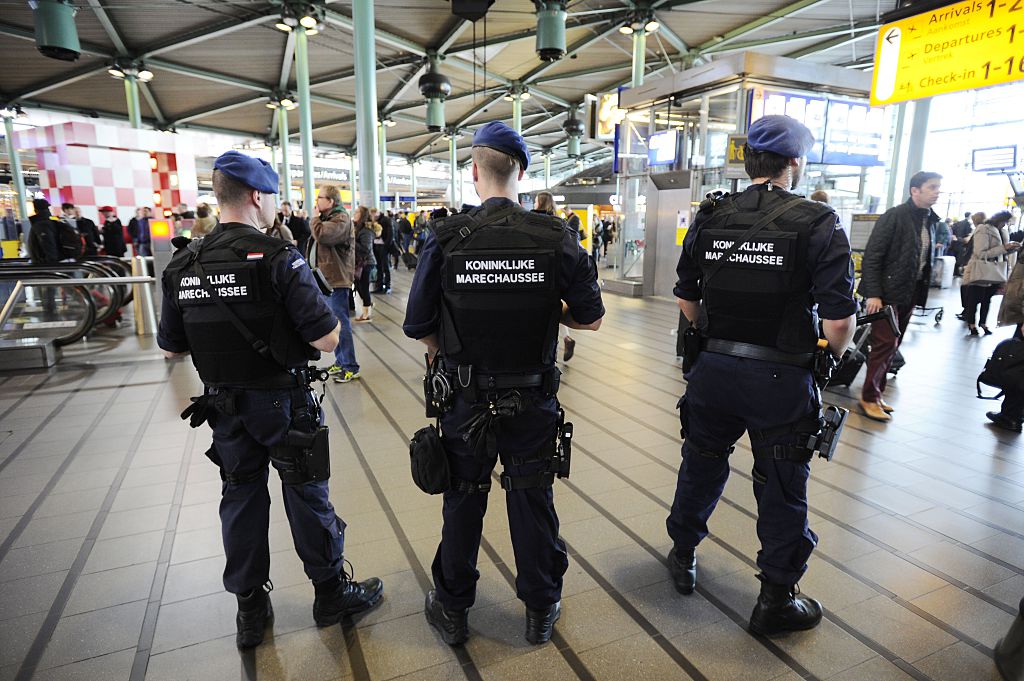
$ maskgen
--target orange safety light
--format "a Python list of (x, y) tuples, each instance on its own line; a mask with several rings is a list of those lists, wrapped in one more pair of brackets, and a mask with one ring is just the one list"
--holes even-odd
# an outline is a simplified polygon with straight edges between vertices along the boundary
[(171, 235), (171, 230), (170, 223), (165, 220), (150, 220), (150, 230), (152, 238), (169, 239)]

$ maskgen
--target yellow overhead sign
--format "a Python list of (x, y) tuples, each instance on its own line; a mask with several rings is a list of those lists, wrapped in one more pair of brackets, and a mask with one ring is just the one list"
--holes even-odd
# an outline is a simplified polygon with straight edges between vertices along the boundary
[(981, 88), (1024, 79), (1024, 0), (967, 0), (884, 25), (880, 30), (877, 41), (871, 103), (875, 106), (929, 97), (946, 93)]

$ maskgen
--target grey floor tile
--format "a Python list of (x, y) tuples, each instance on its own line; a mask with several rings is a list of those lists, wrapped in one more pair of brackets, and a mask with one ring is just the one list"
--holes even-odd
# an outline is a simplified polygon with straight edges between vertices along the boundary
[(143, 508), (109, 513), (100, 531), (98, 539), (102, 540), (160, 530), (164, 530), (167, 526), (170, 505), (160, 505)]
[(993, 649), (996, 643), (1005, 633), (1013, 620), (1013, 616), (994, 606), (953, 586), (948, 586), (915, 599), (912, 602), (922, 609), (979, 641)]
[(223, 541), (220, 526), (215, 526), (189, 532), (181, 532), (176, 534), (170, 562), (174, 564), (224, 555)]
[(110, 653), (62, 666), (39, 671), (32, 677), (36, 681), (106, 681), (123, 680), (129, 678), (135, 655), (135, 647), (126, 650)]
[(1011, 578), (993, 585), (983, 590), (987, 594), (1010, 606), (1016, 608), (1024, 594), (1024, 575), (1016, 575)]
[(664, 638), (674, 638), (699, 628), (724, 620), (727, 616), (698, 593), (679, 595), (670, 579), (637, 590), (628, 594), (629, 600), (643, 616)]
[(830, 677), (830, 681), (911, 681), (913, 677), (902, 670), (896, 665), (880, 657), (875, 657), (835, 676)]
[(641, 633), (642, 629), (604, 590), (597, 589), (563, 599), (562, 603), (563, 609), (561, 619), (558, 625), (561, 634), (577, 653)]
[(471, 610), (469, 623), (471, 635), (466, 647), (477, 667), (485, 667), (526, 654), (536, 649), (524, 639), (525, 622), (524, 609), (521, 601), (512, 599), (480, 608), (475, 607)]
[(731, 621), (721, 621), (669, 640), (711, 681), (762, 681), (780, 676), (789, 670), (784, 663), (763, 647), (747, 632)]
[(956, 642), (956, 638), (885, 596), (878, 596), (867, 601), (837, 611), (836, 615), (865, 635), (910, 662), (923, 658)]
[(132, 647), (137, 644), (146, 608), (146, 601), (141, 601), (61, 618), (44, 652), (39, 665), (40, 669), (60, 666)]
[(842, 520), (847, 523), (863, 520), (863, 519), (881, 513), (878, 509), (858, 501), (838, 491), (834, 491), (818, 495), (808, 501), (811, 513), (820, 512)]
[(257, 673), (259, 679), (266, 681), (276, 681), (314, 679), (329, 681), (351, 678), (352, 673), (343, 632), (340, 627), (309, 628), (291, 633), (269, 637), (262, 646), (256, 649)]
[(795, 632), (779, 639), (777, 644), (806, 668), (820, 678), (826, 678), (851, 668), (873, 657), (877, 654), (850, 634), (826, 618), (815, 628), (809, 631)]
[(837, 567), (812, 555), (807, 571), (800, 582), (801, 590), (822, 602), (825, 608), (835, 611), (870, 599), (878, 594), (874, 589)]
[(876, 545), (852, 532), (830, 522), (824, 521), (814, 522), (812, 517), (811, 527), (819, 536), (818, 550), (836, 560), (847, 561), (878, 550)]
[(99, 572), (116, 568), (157, 561), (165, 532), (159, 531), (142, 534), (116, 538), (96, 542), (83, 569), (83, 573)]
[(176, 483), (172, 482), (161, 483), (119, 490), (111, 508), (111, 512), (118, 512), (164, 504), (169, 504), (173, 499)]
[(629, 678), (638, 681), (659, 681), (663, 679), (678, 679), (683, 680), (691, 678), (668, 653), (647, 635), (638, 635), (602, 646), (585, 652), (580, 655), (580, 660), (597, 679), (607, 679), (622, 678), (624, 669), (629, 668)]
[(577, 551), (584, 556), (592, 556), (602, 552), (626, 546), (632, 543), (631, 539), (604, 517), (598, 516), (570, 523), (563, 524), (560, 529), (561, 536)]
[(82, 539), (73, 539), (11, 550), (0, 564), (0, 581), (7, 581), (59, 571), (65, 571), (69, 569), (74, 561), (82, 544)]
[(857, 558), (847, 563), (854, 574), (867, 578), (898, 595), (909, 600), (944, 587), (947, 582), (887, 551), (882, 550)]
[(152, 647), (153, 655), (234, 634), (237, 603), (234, 595), (224, 592), (214, 594), (180, 602), (161, 605)]
[(168, 566), (162, 598), (162, 602), (166, 604), (219, 593), (223, 591), (222, 573), (225, 565), (225, 560), (223, 556), (220, 556), (178, 564), (173, 564)]
[(998, 530), (964, 516), (949, 509), (935, 507), (930, 509), (914, 514), (910, 518), (932, 529), (956, 540), (966, 543), (971, 543), (1000, 534)]
[[(359, 631), (360, 641), (367, 667), (372, 678), (389, 679), (453, 660), (454, 654), (449, 646), (443, 643), (433, 630), (425, 621), (421, 612), (409, 616), (368, 627)], [(394, 641), (403, 641), (401, 648), (396, 648)]]
[(3, 652), (2, 659), (5, 666), (15, 666), (14, 672), (23, 661), (41, 627), (46, 616), (46, 612), (39, 612), (19, 617), (0, 621), (0, 648)]
[(628, 592), (666, 580), (667, 569), (664, 564), (645, 551), (641, 551), (634, 545), (608, 551), (588, 557), (590, 564), (620, 592)]
[(42, 518), (33, 518), (28, 524), (14, 543), (13, 548), (20, 548), (71, 539), (85, 537), (89, 530), (95, 517), (95, 513), (83, 512), (82, 513), (61, 515)]
[(1015, 572), (959, 547), (945, 542), (914, 551), (911, 555), (925, 563), (975, 588), (983, 589), (1014, 576)]
[(149, 661), (146, 677), (146, 681), (223, 681), (241, 677), (241, 662), (239, 652), (235, 646), (233, 624), (231, 634), (216, 639), (162, 653), (153, 654)]
[(1000, 681), (1001, 677), (995, 667), (992, 660), (979, 651), (963, 642), (959, 642), (915, 663), (915, 667), (929, 676), (936, 681), (963, 681), (967, 679), (974, 681)]
[(11, 581), (0, 582), (0, 620), (5, 620), (39, 612), (46, 612), (52, 604), (55, 596), (68, 573), (65, 570)]
[(857, 529), (874, 539), (906, 553), (910, 553), (922, 548), (934, 545), (942, 542), (942, 538), (934, 532), (916, 527), (900, 518), (886, 514), (881, 514), (858, 521), (856, 525)]
[(452, 661), (419, 670), (396, 678), (395, 681), (464, 681), (467, 677), (463, 667), (456, 661)]
[(542, 678), (554, 681), (568, 681), (578, 678), (564, 659), (552, 645), (547, 645), (526, 654), (517, 656), (489, 666), (485, 666), (479, 669), (481, 677), (486, 681), (520, 681), (525, 678)]
[(143, 563), (126, 567), (100, 572), (84, 574), (79, 577), (64, 612), (68, 616), (149, 598), (156, 567), (156, 563)]

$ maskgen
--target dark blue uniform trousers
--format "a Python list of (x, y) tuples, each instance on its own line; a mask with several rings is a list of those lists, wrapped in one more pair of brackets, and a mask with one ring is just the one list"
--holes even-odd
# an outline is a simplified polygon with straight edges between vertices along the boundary
[[(506, 491), (506, 505), (517, 573), (516, 582), (517, 597), (532, 609), (543, 609), (560, 600), (563, 576), (569, 566), (565, 545), (558, 536), (559, 522), (554, 508), (552, 488), (548, 487)], [(473, 605), (479, 573), (476, 567), (488, 494), (449, 492), (444, 493), (442, 538), (432, 564), (432, 573), (439, 600), (449, 610), (467, 609)], [(547, 462), (528, 462), (512, 465), (510, 457), (532, 457), (547, 443), (553, 441), (557, 418), (557, 401), (552, 398), (537, 403), (517, 416), (501, 419), (497, 437), (498, 451), (507, 472), (513, 476), (530, 476), (546, 468)], [(497, 460), (493, 457), (478, 456), (457, 432), (458, 427), (473, 415), (471, 408), (463, 399), (457, 397), (454, 409), (442, 418), (443, 438), (453, 477), (475, 483), (488, 482)]]
[[(695, 548), (708, 533), (707, 522), (722, 495), (729, 474), (728, 451), (746, 430), (768, 430), (794, 423), (808, 416), (816, 416), (820, 404), (810, 371), (796, 367), (703, 352), (687, 377), (687, 390), (680, 402), (680, 419), (685, 436), (675, 498), (667, 522), (668, 533), (678, 548)], [(757, 533), (761, 543), (756, 564), (770, 582), (781, 585), (795, 585), (806, 570), (806, 562), (817, 543), (817, 536), (808, 527), (806, 490), (810, 469), (809, 462), (757, 458), (753, 466), (753, 489), (758, 508)], [(791, 433), (769, 437), (754, 444), (775, 445), (795, 445), (803, 438)]]
[[(220, 514), (226, 561), (223, 581), (227, 592), (243, 594), (269, 580), (270, 560), (268, 535), (270, 504), (268, 481), (269, 447), (283, 441), (292, 421), (292, 400), (310, 409), (316, 404), (307, 390), (235, 390), (235, 415), (214, 411), (210, 418), (214, 447), (226, 473), (248, 481), (240, 484), (223, 482)], [(327, 481), (283, 486), (283, 499), (296, 551), (304, 565), (306, 575), (313, 581), (318, 582), (337, 576), (342, 568), (345, 523), (337, 516), (329, 498)], [(296, 425), (310, 432), (313, 419)]]

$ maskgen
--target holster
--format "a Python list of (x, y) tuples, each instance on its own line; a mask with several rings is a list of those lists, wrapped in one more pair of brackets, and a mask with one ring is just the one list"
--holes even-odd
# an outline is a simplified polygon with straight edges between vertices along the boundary
[(410, 441), (410, 459), (412, 478), (417, 487), (427, 494), (438, 494), (448, 491), (451, 486), (451, 477), (447, 454), (437, 427), (432, 424), (417, 430)]
[(296, 485), (329, 480), (330, 474), (329, 445), (329, 427), (320, 425), (314, 432), (305, 432), (298, 430), (289, 430), (284, 443), (270, 447), (270, 461), (278, 471), (283, 483), (289, 485)]
[(692, 324), (683, 331), (682, 338), (682, 370), (684, 374), (688, 373), (696, 363), (701, 351), (701, 334)]

